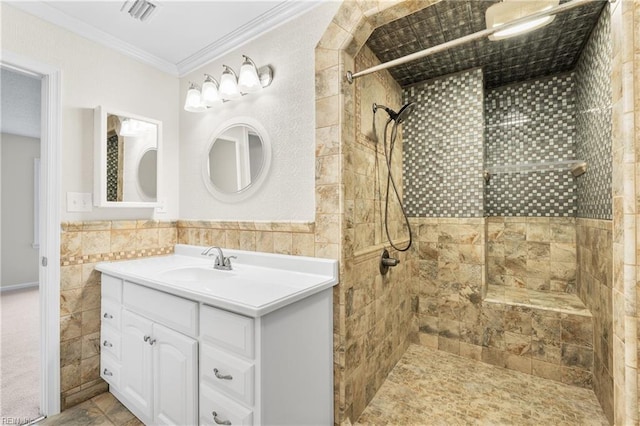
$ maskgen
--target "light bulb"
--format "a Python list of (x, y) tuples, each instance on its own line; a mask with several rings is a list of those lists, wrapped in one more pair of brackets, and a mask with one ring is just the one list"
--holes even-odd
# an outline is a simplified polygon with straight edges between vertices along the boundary
[(206, 110), (205, 106), (202, 102), (202, 97), (200, 92), (196, 86), (192, 83), (187, 93), (185, 102), (184, 109), (189, 112), (202, 112)]
[(219, 93), (221, 98), (229, 100), (237, 99), (241, 97), (241, 94), (238, 88), (236, 75), (230, 67), (223, 65), (225, 69), (222, 74), (220, 84)]
[(211, 76), (209, 74), (205, 74), (205, 80), (202, 87), (202, 103), (206, 106), (212, 106), (222, 101), (221, 100), (218, 91), (218, 84), (216, 80)]
[(498, 40), (511, 37), (528, 32), (546, 25), (552, 21), (556, 16), (546, 16), (516, 25), (512, 27), (496, 32), (492, 35), (494, 40)]
[(254, 62), (248, 57), (243, 55), (245, 59), (241, 67), (238, 82), (238, 87), (241, 92), (246, 93), (251, 93), (256, 92), (261, 90), (262, 88), (257, 68)]

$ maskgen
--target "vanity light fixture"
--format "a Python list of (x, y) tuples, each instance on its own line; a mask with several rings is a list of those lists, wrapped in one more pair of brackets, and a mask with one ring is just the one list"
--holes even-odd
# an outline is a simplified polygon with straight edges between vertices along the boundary
[[(559, 5), (559, 0), (504, 0), (501, 2), (493, 5), (488, 8), (485, 15), (487, 28), (489, 29), (498, 27), (512, 21), (526, 17), (550, 9)], [(513, 26), (501, 31), (497, 31), (488, 37), (491, 41), (496, 41), (512, 37), (526, 33), (542, 27), (549, 24), (555, 19), (555, 15), (551, 15), (538, 18)]]
[(240, 71), (240, 75), (238, 81), (238, 87), (241, 92), (246, 93), (254, 93), (260, 91), (262, 88), (261, 80), (258, 74), (258, 69), (254, 62), (250, 58), (243, 54), (244, 61), (241, 67)]
[(209, 74), (205, 74), (205, 79), (201, 89), (197, 84), (190, 82), (185, 101), (184, 110), (191, 112), (202, 112), (220, 103), (232, 100), (238, 99), (247, 94), (257, 92), (270, 85), (273, 79), (273, 71), (272, 67), (268, 65), (258, 68), (254, 62), (247, 55), (242, 55), (244, 59), (238, 76), (230, 66), (223, 65), (224, 69), (219, 82)]
[(203, 103), (202, 96), (198, 86), (194, 83), (191, 83), (187, 93), (184, 109), (190, 112), (201, 112), (205, 111), (207, 107)]
[(220, 91), (220, 95), (223, 99), (234, 100), (239, 98), (242, 96), (238, 87), (237, 76), (233, 69), (226, 65), (223, 64), (224, 70), (221, 76)]
[(205, 74), (205, 80), (202, 87), (201, 98), (202, 96), (202, 103), (206, 106), (212, 106), (223, 101), (219, 93), (219, 85), (217, 81), (210, 74)]

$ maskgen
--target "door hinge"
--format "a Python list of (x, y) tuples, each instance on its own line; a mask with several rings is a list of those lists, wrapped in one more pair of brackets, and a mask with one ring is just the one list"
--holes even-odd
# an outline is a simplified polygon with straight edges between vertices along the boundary
[(43, 267), (46, 267), (48, 263), (48, 258), (43, 256), (41, 260), (41, 263)]

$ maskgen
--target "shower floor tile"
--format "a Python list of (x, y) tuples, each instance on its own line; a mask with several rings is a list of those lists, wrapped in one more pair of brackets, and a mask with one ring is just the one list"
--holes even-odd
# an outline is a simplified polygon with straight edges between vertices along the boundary
[(572, 386), (509, 370), (417, 345), (411, 345), (391, 372), (382, 386), (355, 424), (360, 425), (533, 425), (609, 425), (593, 391)]

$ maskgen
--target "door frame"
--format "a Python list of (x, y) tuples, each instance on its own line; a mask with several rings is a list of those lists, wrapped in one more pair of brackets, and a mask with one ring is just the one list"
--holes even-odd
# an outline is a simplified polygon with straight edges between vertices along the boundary
[(61, 72), (59, 68), (7, 50), (0, 50), (0, 66), (34, 76), (41, 79), (41, 143), (40, 154), (41, 158), (40, 193), (39, 197), (40, 207), (39, 224), (40, 228), (39, 271), (40, 322), (40, 368), (41, 372), (40, 403), (41, 413), (47, 417), (60, 412), (60, 230), (61, 126)]

